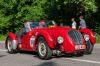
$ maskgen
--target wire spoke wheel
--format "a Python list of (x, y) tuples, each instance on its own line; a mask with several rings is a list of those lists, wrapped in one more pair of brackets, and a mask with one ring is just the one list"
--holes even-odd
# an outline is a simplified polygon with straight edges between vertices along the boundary
[(42, 59), (46, 59), (44, 60), (50, 59), (52, 55), (52, 51), (51, 50), (48, 46), (47, 43), (43, 37), (40, 37), (37, 42), (38, 46), (38, 54), (41, 60)]
[(39, 54), (40, 52), (41, 56), (45, 56), (47, 51), (46, 48), (45, 44), (42, 42), (40, 42), (39, 45)]

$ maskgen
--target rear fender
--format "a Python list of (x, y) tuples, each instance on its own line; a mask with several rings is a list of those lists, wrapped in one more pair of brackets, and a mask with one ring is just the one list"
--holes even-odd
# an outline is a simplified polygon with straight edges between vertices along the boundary
[(4, 47), (8, 48), (7, 47), (8, 38), (10, 38), (12, 42), (13, 46), (13, 49), (17, 49), (18, 41), (17, 40), (17, 36), (15, 34), (11, 33), (9, 33), (7, 37), (5, 42), (6, 46)]

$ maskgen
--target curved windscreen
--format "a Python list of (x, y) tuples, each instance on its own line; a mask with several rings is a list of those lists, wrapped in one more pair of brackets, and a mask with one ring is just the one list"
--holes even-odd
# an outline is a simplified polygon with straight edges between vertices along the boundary
[(37, 27), (44, 28), (48, 27), (55, 26), (55, 22), (53, 21), (41, 21), (39, 22), (31, 22), (30, 25), (31, 28), (36, 28)]

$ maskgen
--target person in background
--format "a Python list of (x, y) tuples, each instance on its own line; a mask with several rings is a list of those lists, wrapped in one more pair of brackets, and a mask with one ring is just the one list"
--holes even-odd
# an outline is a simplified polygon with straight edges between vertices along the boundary
[(72, 28), (75, 29), (76, 29), (77, 25), (77, 24), (74, 18), (71, 19), (72, 23)]
[(44, 25), (46, 25), (44, 20), (42, 20), (39, 22), (39, 26), (42, 28), (46, 26)]
[(28, 22), (24, 22), (24, 28), (25, 32), (28, 32), (32, 30), (30, 25), (31, 25), (32, 22), (28, 21), (30, 22), (26, 21)]
[(55, 21), (52, 20), (52, 24), (55, 26), (57, 26), (57, 23), (56, 25)]
[(27, 32), (31, 31), (31, 29), (30, 24), (33, 22), (24, 22), (24, 28), (23, 28), (16, 32), (16, 34), (18, 38), (18, 43), (21, 44), (22, 43), (21, 40), (22, 36), (26, 34)]
[(80, 20), (79, 29), (86, 28), (86, 23), (84, 19), (83, 20), (83, 16), (80, 16), (79, 18)]

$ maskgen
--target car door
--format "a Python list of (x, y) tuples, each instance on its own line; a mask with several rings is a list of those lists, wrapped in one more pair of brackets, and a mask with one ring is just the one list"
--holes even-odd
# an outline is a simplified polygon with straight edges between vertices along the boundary
[(33, 30), (29, 32), (22, 38), (22, 48), (25, 50), (31, 50), (29, 51), (34, 50), (34, 46), (37, 35), (34, 34), (36, 34), (35, 30)]
[(21, 40), (22, 40), (22, 49), (24, 50), (28, 49), (28, 42), (29, 38), (28, 40), (29, 34), (28, 36), (29, 32), (28, 32), (24, 35), (23, 36)]

